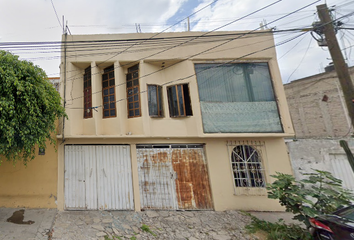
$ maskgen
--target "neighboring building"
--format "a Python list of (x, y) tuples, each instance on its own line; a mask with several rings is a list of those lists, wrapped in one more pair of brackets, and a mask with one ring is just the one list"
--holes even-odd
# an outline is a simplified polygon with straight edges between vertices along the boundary
[[(302, 172), (306, 173), (311, 172), (311, 169), (318, 169), (331, 172), (336, 177), (342, 180), (345, 187), (354, 191), (354, 175), (348, 161), (344, 151), (339, 144), (339, 140), (343, 139), (348, 141), (350, 146), (354, 148), (353, 131), (341, 88), (336, 72), (331, 71), (300, 79), (284, 85), (296, 136), (296, 140), (287, 142), (292, 163), (295, 175), (297, 179), (303, 178)], [(352, 79), (354, 79), (354, 67), (349, 68)]]
[(60, 86), (60, 77), (52, 77), (48, 78), (58, 92), (59, 92)]
[(229, 209), (258, 210), (283, 210), (277, 201), (268, 199), (265, 184), (272, 182), (271, 175), (277, 172), (292, 173), (284, 137), (293, 137), (294, 133), (276, 58), (273, 36), (270, 31), (260, 31), (250, 34), (243, 32), (216, 32), (208, 34), (200, 32), (149, 34), (71, 35), (67, 43), (63, 35), (60, 93), (64, 100), (68, 119), (61, 125), (58, 137), (58, 209), (113, 209), (117, 210), (166, 209), (176, 210), (213, 209), (218, 211)]

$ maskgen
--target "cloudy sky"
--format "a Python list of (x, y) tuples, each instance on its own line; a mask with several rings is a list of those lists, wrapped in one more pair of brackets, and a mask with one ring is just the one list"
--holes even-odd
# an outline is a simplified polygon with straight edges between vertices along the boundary
[[(65, 16), (71, 34), (127, 33), (136, 31), (136, 24), (139, 24), (142, 32), (160, 32), (213, 2), (209, 0), (132, 0), (128, 1), (112, 0), (102, 0), (98, 1), (86, 0), (0, 0), (0, 49), (10, 42), (35, 42), (60, 41), (62, 32), (62, 16)], [(278, 30), (299, 29), (309, 27), (314, 21), (318, 21), (315, 7), (326, 2), (324, 0), (315, 3), (315, 0), (282, 0), (268, 8), (239, 21), (235, 20), (277, 1), (275, 0), (219, 0), (190, 17), (190, 25), (191, 31), (234, 30), (252, 30), (258, 28), (261, 22), (269, 23), (268, 27)], [(277, 47), (278, 62), (284, 83), (297, 79), (322, 72), (324, 68), (331, 61), (328, 49), (319, 47), (309, 32), (302, 36)], [(37, 47), (28, 47), (26, 48), (6, 48), (23, 59), (30, 60), (44, 69), (49, 77), (59, 76), (59, 50), (54, 48), (44, 50)], [(343, 27), (354, 28), (354, 17), (348, 14), (354, 12), (354, 1), (350, 0), (326, 0), (328, 7), (334, 7), (333, 15), (344, 23)], [(346, 59), (351, 67), (354, 63), (354, 56), (351, 45), (354, 45), (354, 30), (340, 30), (337, 36)], [(279, 32), (275, 34), (276, 43), (280, 43), (299, 35), (299, 32)], [(187, 27), (187, 21), (183, 21), (167, 31), (185, 31)], [(314, 4), (289, 16), (283, 17), (288, 13), (295, 11), (314, 2)], [(221, 26), (236, 21), (224, 27)]]

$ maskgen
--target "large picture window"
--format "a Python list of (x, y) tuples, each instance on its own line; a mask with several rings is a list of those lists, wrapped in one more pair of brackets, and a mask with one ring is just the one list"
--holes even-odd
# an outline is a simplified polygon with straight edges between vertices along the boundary
[(140, 117), (141, 115), (140, 102), (140, 97), (139, 76), (139, 65), (135, 65), (135, 66), (128, 68), (128, 72), (126, 76), (127, 91), (128, 107), (128, 118)]
[(154, 85), (148, 85), (148, 100), (149, 112), (149, 116), (154, 117), (163, 117), (164, 115), (163, 109), (162, 90), (162, 86)]
[(84, 118), (92, 118), (92, 96), (91, 77), (91, 66), (89, 66), (89, 67), (85, 69), (84, 76), (84, 95)]
[(222, 133), (283, 132), (279, 115), (268, 65), (267, 63), (236, 63), (234, 64), (195, 64), (195, 69), (197, 78), (204, 132), (209, 133)]
[(190, 98), (188, 84), (182, 84), (180, 85), (176, 85), (168, 87), (167, 86), (167, 91), (169, 104), (170, 116), (173, 117), (178, 117), (193, 116), (192, 111)]
[(105, 69), (104, 68), (104, 73), (102, 76), (102, 84), (103, 104), (103, 118), (117, 117), (116, 116), (116, 109), (115, 88), (114, 65), (112, 66)]

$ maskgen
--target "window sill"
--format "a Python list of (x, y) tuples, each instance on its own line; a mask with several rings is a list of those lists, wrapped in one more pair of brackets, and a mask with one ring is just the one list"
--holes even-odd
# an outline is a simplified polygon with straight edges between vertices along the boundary
[(255, 188), (247, 187), (236, 187), (234, 191), (234, 195), (237, 196), (267, 196), (267, 189), (262, 187), (253, 187)]

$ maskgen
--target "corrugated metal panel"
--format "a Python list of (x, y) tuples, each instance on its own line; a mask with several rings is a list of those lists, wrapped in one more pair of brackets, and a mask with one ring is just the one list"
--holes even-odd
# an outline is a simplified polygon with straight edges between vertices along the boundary
[(147, 209), (184, 209), (188, 210), (193, 209), (212, 209), (212, 202), (207, 168), (204, 154), (204, 150), (201, 145), (181, 145), (172, 145), (162, 148), (158, 148), (158, 146), (142, 146), (137, 149), (139, 173), (140, 194), (141, 198), (142, 208)]
[(204, 152), (204, 148), (187, 149), (183, 148), (179, 149), (174, 148), (172, 151), (172, 162), (174, 170), (177, 171), (176, 188), (178, 203), (180, 209), (190, 210), (194, 209), (203, 210), (207, 210), (212, 209), (212, 204), (210, 188), (208, 175)]
[(133, 194), (130, 153), (130, 146), (116, 146), (96, 146), (97, 162), (98, 195), (98, 208), (102, 210), (132, 210), (134, 206), (133, 201)]
[(122, 146), (116, 145), (98, 146), (65, 146), (65, 205), (66, 209), (92, 209), (133, 210), (133, 194), (130, 153), (130, 147), (125, 145)]
[(138, 168), (139, 176), (139, 180), (141, 203), (141, 207), (144, 209), (177, 209), (178, 205), (176, 199), (174, 176), (175, 176), (172, 166), (170, 158), (170, 149), (137, 149)]
[(344, 187), (350, 190), (354, 191), (354, 175), (350, 165), (345, 154), (334, 154), (329, 156), (331, 156), (331, 162), (333, 169), (333, 175), (337, 178), (342, 180), (343, 182), (342, 183), (343, 187)]
[(81, 146), (71, 146), (69, 147), (65, 147), (65, 205), (67, 209), (86, 209), (85, 190), (85, 169), (84, 152)]

